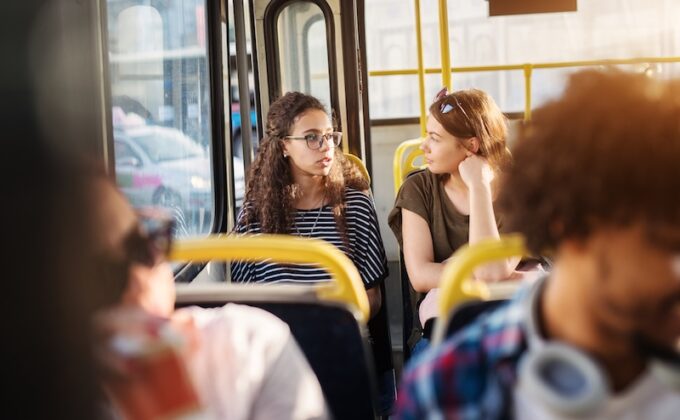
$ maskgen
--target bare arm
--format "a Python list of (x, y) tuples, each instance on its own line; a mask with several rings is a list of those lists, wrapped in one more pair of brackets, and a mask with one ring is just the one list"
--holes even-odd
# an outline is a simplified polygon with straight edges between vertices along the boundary
[(434, 251), (429, 224), (419, 215), (409, 210), (402, 208), (402, 236), (404, 260), (409, 278), (414, 289), (419, 292), (426, 292), (438, 286), (441, 275), (444, 267), (444, 263), (438, 263), (434, 261)]
[[(493, 210), (491, 187), (489, 184), (480, 184), (472, 186), (469, 191), (470, 195), (470, 220), (469, 243), (473, 244), (485, 239), (493, 238), (498, 239), (500, 235), (498, 230), (497, 223)], [(474, 272), (475, 278), (487, 281), (498, 281), (508, 278), (512, 273), (519, 262), (519, 258), (511, 258), (495, 262), (488, 263), (478, 267)]]
[[(492, 186), (493, 174), (485, 159), (473, 155), (464, 160), (459, 167), (461, 176), (468, 187), (470, 204), (469, 244), (474, 244), (482, 240), (493, 238), (498, 239), (500, 236), (495, 215), (493, 209)], [(486, 281), (498, 281), (508, 278), (513, 272), (520, 258), (511, 258), (495, 262), (488, 263), (478, 267), (474, 272), (475, 278)]]

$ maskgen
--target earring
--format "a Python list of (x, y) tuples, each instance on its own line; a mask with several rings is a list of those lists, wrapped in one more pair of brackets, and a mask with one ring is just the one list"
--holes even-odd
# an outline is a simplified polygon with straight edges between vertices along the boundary
[(288, 157), (288, 155), (284, 150), (283, 155), (283, 157), (286, 158)]

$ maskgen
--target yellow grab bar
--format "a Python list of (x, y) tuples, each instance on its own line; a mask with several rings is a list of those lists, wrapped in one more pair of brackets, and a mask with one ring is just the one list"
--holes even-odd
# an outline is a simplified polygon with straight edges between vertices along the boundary
[[(416, 157), (423, 153), (419, 148), (422, 138), (403, 141), (397, 148), (394, 155), (393, 164), (393, 171), (395, 194), (398, 193), (400, 187), (406, 175), (412, 170), (417, 168), (412, 166)], [(404, 163), (404, 158), (406, 155), (406, 163)], [(415, 147), (415, 151), (411, 149)]]
[[(663, 63), (676, 63), (680, 62), (680, 56), (670, 56), (668, 57), (642, 57), (618, 59), (583, 60), (575, 61), (497, 65), (454, 67), (450, 68), (450, 72), (459, 73), (498, 71), (523, 70), (525, 81), (525, 99), (524, 120), (527, 121), (531, 119), (531, 95), (532, 75), (533, 69), (551, 69), (577, 67), (624, 65)], [(440, 73), (446, 73), (446, 67), (438, 68), (423, 68), (420, 64), (417, 69), (374, 70), (369, 72), (369, 77), (382, 76), (416, 75)], [(423, 128), (425, 116), (421, 109), (420, 121), (422, 130)], [(420, 89), (420, 98), (421, 104), (424, 103), (424, 89)], [(417, 33), (417, 42), (419, 37), (419, 33)], [(420, 31), (419, 26), (416, 31)]]
[(369, 183), (370, 185), (371, 180), (370, 175), (364, 163), (360, 158), (353, 154), (349, 153), (344, 153), (344, 156), (356, 166), (360, 171), (365, 178)]
[(426, 115), (425, 92), (425, 75), (424, 68), (423, 47), (421, 23), (420, 0), (415, 0), (415, 26), (416, 36), (417, 58), (418, 68), (417, 68), (419, 92), (420, 122), (421, 136), (425, 136), (426, 132)]
[(449, 39), (448, 24), (449, 26), (448, 16), (447, 0), (439, 0), (439, 23), (440, 45), (440, 52), (442, 67), (442, 81), (443, 87), (446, 87), (450, 91), (452, 87), (451, 82), (451, 76), (450, 52)]
[(475, 299), (488, 300), (493, 294), (487, 282), (470, 279), (474, 269), (481, 264), (506, 258), (526, 255), (526, 249), (524, 243), (524, 238), (520, 235), (513, 235), (505, 235), (498, 239), (492, 239), (481, 241), (473, 245), (464, 245), (457, 250), (445, 266), (441, 277), (438, 308), (439, 306), (439, 315), (436, 322), (433, 343), (441, 342), (452, 310), (457, 305), (465, 301)]
[(280, 263), (314, 263), (328, 270), (335, 281), (316, 285), (317, 296), (323, 299), (337, 301), (351, 305), (358, 310), (364, 323), (368, 321), (370, 314), (370, 308), (366, 292), (358, 271), (349, 258), (334, 246), (322, 240), (295, 237), (288, 235), (275, 235), (262, 234), (258, 235), (228, 236), (211, 236), (204, 238), (178, 240), (174, 245), (169, 258), (175, 261), (185, 261), (206, 262), (212, 260), (270, 260)]
[(420, 169), (421, 167), (414, 164), (415, 161), (418, 157), (423, 155), (423, 151), (418, 148), (416, 148), (409, 151), (406, 157), (405, 161), (402, 166), (402, 182), (406, 178), (408, 174), (414, 170)]

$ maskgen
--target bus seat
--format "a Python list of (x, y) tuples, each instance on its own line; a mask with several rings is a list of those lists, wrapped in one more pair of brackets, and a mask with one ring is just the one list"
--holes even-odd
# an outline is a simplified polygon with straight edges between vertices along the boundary
[(221, 306), (230, 302), (259, 307), (270, 312), (286, 322), (318, 378), (332, 414), (337, 419), (352, 418), (375, 418), (377, 405), (376, 376), (371, 349), (367, 340), (368, 300), (357, 269), (341, 251), (324, 241), (280, 235), (251, 235), (179, 240), (170, 254), (172, 260), (203, 262), (213, 260), (259, 260), (266, 259), (286, 263), (316, 263), (328, 270), (335, 281), (309, 287), (294, 285), (260, 285), (226, 284), (177, 285), (177, 306), (197, 305), (207, 307)]
[(364, 163), (360, 158), (353, 154), (349, 153), (345, 153), (344, 156), (356, 167), (357, 167), (362, 174), (366, 179), (370, 186), (371, 180), (371, 178), (369, 173)]
[[(418, 303), (425, 295), (415, 291), (410, 281), (404, 260), (403, 250), (399, 248), (399, 259), (402, 305), (402, 316), (403, 320), (402, 327), (402, 336), (403, 360), (405, 364), (411, 356), (411, 351), (413, 347), (423, 334), (423, 327), (420, 322), (418, 312)], [(405, 177), (407, 178), (424, 170), (425, 169), (416, 169), (407, 173)]]
[[(402, 338), (403, 362), (406, 363), (411, 355), (411, 350), (423, 333), (423, 328), (420, 324), (417, 308), (421, 295), (413, 289), (408, 276), (404, 261), (403, 253), (400, 248), (399, 253), (400, 279), (402, 302)], [(393, 160), (393, 172), (394, 190), (396, 195), (405, 179), (424, 168), (423, 162), (416, 163), (423, 154), (419, 147), (422, 142), (422, 138), (417, 138), (404, 141), (400, 143), (395, 152)]]
[(398, 192), (401, 185), (410, 173), (418, 169), (424, 168), (424, 163), (417, 164), (416, 162), (419, 158), (422, 160), (423, 151), (419, 148), (422, 142), (422, 138), (415, 139), (407, 140), (399, 144), (395, 152), (393, 160), (393, 172), (394, 188), (395, 194)]
[(506, 299), (494, 299), (490, 300), (472, 300), (463, 302), (453, 309), (444, 334), (444, 340), (452, 336), (466, 326), (475, 321), (478, 317), (484, 313), (491, 312), (509, 300)]
[(403, 360), (405, 364), (411, 356), (411, 350), (423, 333), (423, 328), (420, 324), (417, 307), (420, 294), (413, 289), (405, 266), (403, 253), (400, 248), (399, 253), (400, 281), (401, 285), (402, 309), (402, 336)]
[(367, 329), (358, 322), (353, 310), (340, 303), (320, 300), (309, 288), (297, 286), (255, 286), (218, 284), (195, 287), (191, 285), (178, 285), (178, 308), (193, 305), (205, 307), (218, 307), (228, 303), (247, 305), (266, 310), (286, 322), (319, 381), (331, 413), (335, 419), (375, 419), (377, 399), (377, 387), (371, 349), (367, 339)]
[[(390, 335), (388, 310), (387, 307), (387, 298), (384, 281), (379, 287), (381, 288), (381, 306), (379, 312), (372, 317), (368, 323), (374, 360), (378, 376), (379, 395), (386, 400), (381, 402), (382, 409), (378, 410), (380, 415), (388, 415), (391, 408), (396, 400), (396, 377), (392, 353), (392, 343)], [(363, 161), (355, 155), (349, 153), (345, 153), (345, 157), (355, 166), (356, 166), (370, 184), (371, 180), (370, 175)]]
[(472, 280), (472, 273), (477, 266), (488, 262), (527, 254), (522, 235), (502, 235), (500, 239), (488, 239), (472, 245), (465, 245), (460, 247), (445, 266), (441, 277), (438, 316), (435, 322), (432, 345), (436, 346), (453, 332), (459, 330), (477, 317), (481, 313), (496, 307), (515, 292), (522, 282), (507, 281), (490, 284), (482, 281)]

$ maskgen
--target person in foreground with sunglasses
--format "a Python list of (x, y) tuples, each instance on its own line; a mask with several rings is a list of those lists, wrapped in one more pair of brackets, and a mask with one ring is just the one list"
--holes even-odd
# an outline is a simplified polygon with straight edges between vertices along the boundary
[[(387, 274), (386, 258), (373, 201), (367, 192), (369, 188), (368, 182), (354, 165), (346, 159), (340, 147), (342, 133), (334, 131), (329, 114), (317, 98), (298, 92), (289, 92), (272, 103), (267, 116), (266, 132), (249, 173), (244, 205), (233, 232), (241, 234), (248, 233), (286, 234), (324, 240), (336, 246), (350, 258), (357, 268), (367, 290), (372, 315), (380, 309), (381, 299), (380, 284)], [(232, 278), (234, 282), (312, 284), (331, 280), (327, 272), (314, 265), (285, 265), (266, 263), (243, 263), (232, 265)]]
[[(506, 118), (491, 97), (481, 90), (471, 89), (448, 93), (445, 87), (438, 93), (429, 109), (430, 114), (427, 123), (427, 135), (420, 146), (428, 168), (407, 178), (397, 194), (395, 205), (388, 218), (388, 222), (401, 247), (410, 282), (416, 292), (427, 295), (419, 300), (419, 318), (424, 329), (423, 336), (413, 345), (413, 356), (427, 347), (436, 311), (438, 285), (447, 259), (462, 245), (490, 238), (498, 238), (501, 221), (494, 208), (494, 201), (498, 191), (498, 181), (502, 165), (512, 159), (506, 146), (507, 128)], [(481, 266), (474, 273), (475, 278), (487, 281), (497, 281), (511, 278), (520, 259), (509, 259), (498, 263)]]
[[(95, 325), (99, 335), (97, 351), (103, 367), (105, 388), (129, 418), (176, 418), (171, 415), (190, 414), (213, 419), (326, 419), (328, 415), (320, 385), (286, 325), (276, 317), (260, 309), (232, 304), (219, 308), (192, 307), (174, 310), (175, 296), (173, 272), (166, 259), (172, 243), (172, 220), (157, 211), (136, 214), (125, 198), (107, 178), (101, 176), (92, 182), (92, 223), (99, 233), (95, 241), (101, 275), (99, 279), (109, 298), (97, 317)], [(169, 346), (176, 350), (180, 360), (173, 362), (163, 358), (161, 350)]]
[(524, 234), (529, 251), (554, 250), (553, 269), (494, 311), (484, 314), (423, 357), (405, 373), (398, 400), (398, 419), (577, 419), (677, 419), (680, 412), (680, 212), (678, 164), (680, 160), (680, 81), (656, 81), (643, 74), (589, 70), (572, 75), (562, 96), (538, 109), (520, 137), (514, 151), (515, 165), (506, 171), (498, 203), (509, 229)]

